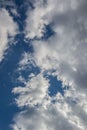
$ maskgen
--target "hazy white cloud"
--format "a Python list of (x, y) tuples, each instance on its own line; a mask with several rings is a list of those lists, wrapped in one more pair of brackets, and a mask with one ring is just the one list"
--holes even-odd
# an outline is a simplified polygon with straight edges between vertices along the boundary
[[(86, 15), (87, 10), (86, 8), (87, 4), (86, 0), (79, 0), (79, 2), (76, 0), (70, 1), (72, 0), (47, 0), (47, 3), (43, 4), (42, 5), (43, 1), (38, 1), (36, 0), (34, 6), (35, 8), (32, 10), (29, 9), (28, 14), (27, 12), (28, 17), (26, 21), (26, 27), (25, 32), (27, 32), (26, 37), (32, 39), (35, 37), (40, 38), (44, 36), (45, 26), (43, 25), (50, 25), (55, 34), (46, 40), (33, 40), (32, 45), (34, 49), (33, 58), (32, 58), (37, 66), (41, 68), (41, 74), (36, 75), (32, 76), (28, 82), (25, 82), (25, 87), (19, 87), (14, 88), (13, 92), (19, 94), (19, 97), (16, 99), (18, 106), (27, 106), (26, 111), (20, 113), (16, 116), (14, 120), (15, 124), (13, 126), (14, 130), (21, 128), (23, 130), (30, 130), (28, 129), (35, 130), (58, 130), (56, 129), (63, 130), (86, 130), (87, 126), (87, 100), (86, 102), (87, 96), (87, 59), (87, 23), (86, 25), (87, 19), (87, 13)], [(58, 80), (62, 80), (62, 87), (69, 86), (69, 89), (65, 89), (64, 96), (58, 93), (55, 97), (50, 97), (48, 93), (48, 89), (50, 85), (48, 80), (43, 77), (44, 72), (50, 72), (50, 70), (56, 70), (50, 74), (53, 76), (57, 76)], [(24, 64), (26, 61), (28, 64), (28, 59), (21, 62)]]
[(1, 9), (0, 12), (0, 61), (3, 59), (5, 50), (8, 48), (8, 42), (9, 40), (8, 36), (12, 36), (11, 37), (15, 36), (15, 35), (17, 32), (18, 27), (17, 27), (16, 23), (15, 23), (10, 15), (7, 10), (3, 9)]

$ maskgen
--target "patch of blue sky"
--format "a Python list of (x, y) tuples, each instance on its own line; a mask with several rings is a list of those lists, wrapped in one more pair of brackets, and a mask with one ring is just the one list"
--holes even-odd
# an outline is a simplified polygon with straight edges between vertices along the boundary
[[(25, 43), (22, 38), (24, 38), (20, 35), (18, 35), (17, 37), (16, 35), (15, 41), (16, 39), (18, 43), (16, 44), (10, 45), (9, 48), (6, 53), (5, 57), (1, 63), (0, 64), (0, 127), (4, 130), (10, 130), (10, 128), (8, 127), (11, 122), (13, 117), (15, 113), (19, 111), (19, 109), (15, 106), (13, 102), (14, 96), (11, 92), (13, 88), (16, 84), (17, 75), (18, 77), (19, 75), (14, 71), (16, 70), (18, 66), (18, 62), (20, 61), (21, 55), (22, 55), (24, 51), (25, 52), (31, 51), (32, 53), (32, 47)], [(27, 73), (26, 72), (26, 70), (24, 75), (26, 78)]]
[(45, 30), (43, 35), (42, 40), (46, 40), (52, 36), (53, 35), (55, 35), (55, 33), (52, 29), (52, 27), (50, 23), (49, 25), (45, 25)]
[(54, 97), (52, 96), (56, 96), (57, 93), (60, 93), (63, 97), (64, 95), (66, 90), (69, 90), (70, 86), (64, 86), (62, 85), (62, 81), (60, 80), (58, 80), (57, 76), (53, 76), (52, 73), (55, 73), (56, 70), (55, 69), (51, 70), (45, 71), (43, 75), (44, 75), (44, 77), (48, 79), (50, 84), (49, 89), (48, 87), (49, 96)]
[(64, 95), (64, 90), (62, 86), (62, 81), (58, 80), (56, 76), (50, 76), (52, 75), (48, 76), (49, 82), (50, 84), (48, 92), (49, 90), (49, 94), (51, 97), (56, 95), (57, 93), (61, 93), (59, 94)]

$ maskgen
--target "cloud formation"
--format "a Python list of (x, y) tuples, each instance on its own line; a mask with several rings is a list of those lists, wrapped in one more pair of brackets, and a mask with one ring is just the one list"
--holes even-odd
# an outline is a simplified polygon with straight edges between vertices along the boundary
[[(27, 13), (28, 16), (26, 20), (26, 28), (25, 30), (26, 34), (26, 38), (33, 39), (32, 44), (34, 51), (32, 56), (35, 63), (40, 69), (40, 74), (29, 77), (28, 81), (23, 81), (26, 87), (17, 87), (12, 90), (16, 94), (20, 94), (16, 100), (18, 106), (21, 107), (26, 106), (26, 110), (20, 113), (14, 118), (14, 122), (15, 122), (12, 126), (14, 130), (20, 130), (18, 129), (27, 130), (58, 130), (56, 129), (63, 130), (86, 130), (87, 126), (87, 100), (86, 102), (87, 96), (87, 58), (87, 16), (86, 12), (87, 12), (86, 6), (87, 4), (86, 0), (80, 0), (79, 2), (76, 0), (70, 1), (72, 0), (47, 0), (46, 2), (42, 1), (34, 0), (34, 9), (29, 9)], [(48, 75), (56, 76), (58, 80), (62, 80), (62, 89), (66, 86), (70, 87), (64, 90), (64, 96), (58, 93), (55, 97), (50, 97), (48, 93), (49, 84), (49, 80), (44, 76), (44, 72)], [(51, 29), (56, 33), (47, 39), (43, 39), (45, 30), (47, 25), (49, 25)], [(39, 40), (34, 40), (34, 38), (39, 38)]]
[(0, 9), (0, 60), (1, 62), (4, 57), (5, 52), (8, 47), (9, 47), (8, 43), (9, 41), (9, 37), (11, 37), (11, 38), (15, 36), (17, 32), (18, 28), (16, 23), (14, 22), (12, 17), (10, 16), (9, 12), (5, 9)]

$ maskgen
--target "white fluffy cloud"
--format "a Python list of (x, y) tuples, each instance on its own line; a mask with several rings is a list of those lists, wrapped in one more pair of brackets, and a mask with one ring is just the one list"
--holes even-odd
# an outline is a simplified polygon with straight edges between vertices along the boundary
[[(27, 13), (28, 17), (26, 21), (26, 27), (25, 32), (27, 33), (25, 37), (32, 39), (36, 37), (40, 38), (44, 36), (45, 26), (43, 25), (50, 25), (55, 34), (46, 40), (33, 40), (32, 45), (34, 49), (33, 58), (37, 66), (41, 68), (41, 73), (36, 76), (32, 76), (28, 82), (25, 82), (25, 86), (23, 89), (22, 87), (14, 88), (13, 92), (19, 94), (19, 97), (16, 99), (18, 106), (25, 106), (26, 103), (27, 108), (25, 112), (19, 113), (14, 119), (15, 123), (12, 129), (17, 130), (20, 128), (23, 130), (58, 130), (56, 129), (62, 130), (66, 129), (67, 130), (86, 130), (87, 126), (87, 100), (86, 102), (87, 96), (87, 40), (87, 16), (86, 12), (87, 12), (86, 6), (87, 4), (86, 0), (79, 0), (79, 2), (76, 0), (70, 1), (72, 0), (48, 0), (43, 6), (43, 1), (38, 1), (36, 0), (34, 6), (35, 8)], [(62, 81), (62, 87), (69, 86), (69, 89), (65, 89), (64, 96), (58, 93), (55, 97), (50, 97), (48, 93), (48, 89), (50, 85), (48, 80), (43, 77), (43, 73), (50, 72), (50, 70), (55, 70), (52, 74), (53, 76), (57, 76), (58, 79)], [(40, 106), (36, 105), (39, 104)]]
[(8, 36), (12, 36), (11, 37), (15, 36), (15, 35), (17, 32), (18, 27), (17, 27), (16, 23), (15, 23), (10, 15), (7, 10), (3, 9), (1, 9), (0, 12), (0, 61), (3, 59), (5, 50), (8, 48), (8, 40), (9, 42)]

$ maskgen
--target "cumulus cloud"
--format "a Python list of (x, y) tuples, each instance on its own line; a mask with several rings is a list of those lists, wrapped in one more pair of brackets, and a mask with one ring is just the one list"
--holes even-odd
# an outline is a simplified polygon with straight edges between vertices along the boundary
[[(30, 130), (28, 129), (35, 130), (58, 130), (56, 129), (62, 130), (66, 129), (67, 130), (86, 130), (87, 126), (86, 122), (87, 122), (87, 93), (87, 47), (87, 16), (86, 12), (87, 12), (86, 6), (87, 4), (86, 0), (79, 0), (79, 2), (76, 0), (70, 1), (72, 0), (47, 0), (44, 4), (44, 1), (38, 1), (36, 0), (34, 4), (34, 9), (30, 9), (27, 13), (28, 17), (26, 21), (26, 28), (25, 30), (27, 38), (32, 39), (36, 37), (40, 40), (33, 40), (32, 45), (34, 50), (33, 55), (33, 59), (36, 65), (40, 68), (41, 72), (40, 74), (32, 76), (28, 82), (25, 82), (25, 87), (19, 87), (14, 88), (13, 92), (19, 94), (19, 97), (16, 99), (18, 106), (27, 106), (26, 110), (18, 114), (14, 119), (15, 124), (14, 124), (12, 129), (17, 130), (20, 128), (23, 130)], [(56, 96), (52, 97), (49, 96), (48, 91), (49, 86), (49, 81), (44, 77), (44, 73), (48, 73), (49, 71), (52, 76), (55, 76), (62, 81), (62, 88), (66, 86), (70, 87), (64, 90), (64, 96), (58, 93)], [(41, 38), (44, 37), (45, 25), (51, 25), (51, 29), (56, 33), (47, 39), (42, 40)]]
[(16, 23), (15, 23), (10, 15), (7, 10), (3, 9), (1, 9), (0, 12), (0, 61), (3, 59), (5, 50), (8, 48), (9, 37), (8, 39), (9, 35), (11, 37), (15, 36), (16, 32), (17, 34), (17, 30), (18, 28)]

